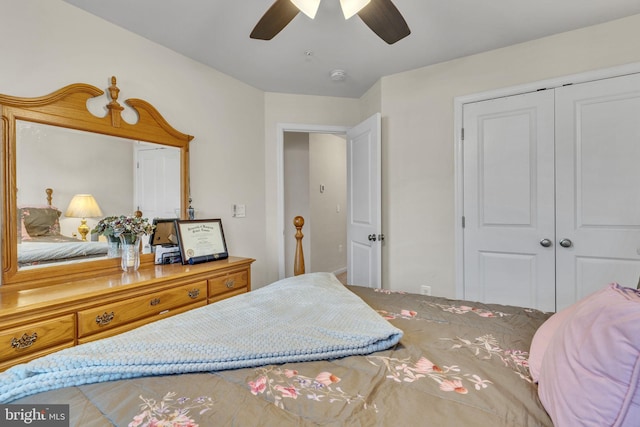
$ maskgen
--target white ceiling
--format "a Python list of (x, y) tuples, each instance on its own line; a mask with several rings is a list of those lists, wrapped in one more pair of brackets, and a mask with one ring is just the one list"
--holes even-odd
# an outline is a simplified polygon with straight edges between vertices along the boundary
[[(640, 0), (392, 0), (410, 26), (412, 34), (393, 45), (388, 45), (380, 39), (356, 16), (347, 21), (343, 18), (338, 0), (323, 0), (314, 21), (301, 13), (271, 41), (253, 40), (248, 37), (255, 25), (274, 0), (64, 0), (69, 3), (265, 91), (360, 98), (380, 77), (542, 37), (640, 13)], [(335, 68), (346, 71), (346, 79), (341, 82), (331, 81), (330, 74)]]

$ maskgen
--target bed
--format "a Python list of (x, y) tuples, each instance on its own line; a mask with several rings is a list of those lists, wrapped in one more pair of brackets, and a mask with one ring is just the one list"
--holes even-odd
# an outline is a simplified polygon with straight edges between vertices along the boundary
[(81, 241), (75, 238), (61, 235), (59, 219), (62, 212), (52, 204), (53, 189), (47, 189), (47, 204), (22, 205), (18, 206), (18, 264), (21, 268), (57, 262), (68, 262), (89, 257), (101, 257), (106, 256), (108, 249), (108, 243), (95, 241)]
[[(484, 304), (384, 290), (342, 285), (331, 273), (311, 273), (279, 281), (263, 288), (144, 326), (124, 334), (58, 352), (0, 374), (0, 403), (28, 405), (69, 405), (70, 426), (149, 426), (153, 425), (246, 426), (391, 426), (410, 425), (433, 426), (552, 426), (573, 425), (637, 425), (638, 407), (637, 368), (633, 385), (633, 362), (619, 359), (620, 345), (613, 345), (606, 362), (632, 368), (615, 380), (626, 376), (626, 397), (617, 395), (618, 382), (607, 389), (616, 411), (592, 399), (602, 398), (595, 384), (602, 378), (572, 379), (567, 383), (575, 392), (565, 393), (561, 361), (543, 355), (557, 351), (553, 347), (570, 341), (565, 335), (554, 344), (568, 323), (572, 328), (587, 327), (597, 336), (614, 321), (619, 326), (639, 321), (640, 292), (611, 284), (591, 299), (562, 316), (519, 307)], [(561, 402), (564, 398), (586, 394), (585, 404), (616, 412), (616, 422), (588, 422), (588, 418)], [(637, 329), (624, 338), (638, 357)], [(584, 341), (574, 343), (578, 356), (589, 348)], [(530, 361), (535, 363), (537, 385), (532, 377)], [(538, 394), (544, 382), (546, 395)], [(574, 329), (573, 338), (581, 337)]]

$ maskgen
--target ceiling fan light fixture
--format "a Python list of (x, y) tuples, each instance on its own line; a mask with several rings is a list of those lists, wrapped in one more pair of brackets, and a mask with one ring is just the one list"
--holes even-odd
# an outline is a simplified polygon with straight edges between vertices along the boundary
[(368, 4), (372, 0), (340, 0), (341, 7), (344, 15), (345, 19), (349, 19), (356, 14)]
[(321, 0), (290, 0), (297, 8), (312, 19), (314, 19), (319, 7)]

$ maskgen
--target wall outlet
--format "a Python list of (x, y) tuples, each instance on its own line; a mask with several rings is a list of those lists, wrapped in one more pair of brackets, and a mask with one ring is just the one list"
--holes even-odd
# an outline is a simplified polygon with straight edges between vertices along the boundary
[(431, 294), (431, 286), (426, 285), (422, 285), (420, 289), (421, 290), (421, 294), (424, 295), (430, 296)]

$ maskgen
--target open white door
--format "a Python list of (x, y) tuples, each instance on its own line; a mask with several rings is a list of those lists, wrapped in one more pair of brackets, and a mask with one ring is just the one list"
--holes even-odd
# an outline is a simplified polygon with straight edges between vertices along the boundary
[(364, 121), (347, 132), (347, 198), (348, 202), (347, 225), (347, 283), (375, 288), (381, 288), (381, 250), (383, 237), (381, 226), (381, 116), (379, 112)]

